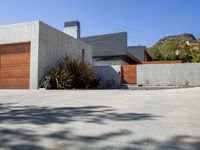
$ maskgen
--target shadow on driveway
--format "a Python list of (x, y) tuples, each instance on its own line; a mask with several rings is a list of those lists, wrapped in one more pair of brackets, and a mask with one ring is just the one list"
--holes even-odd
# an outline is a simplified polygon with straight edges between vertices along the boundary
[(107, 121), (132, 121), (147, 120), (151, 120), (159, 116), (155, 116), (151, 114), (145, 113), (118, 113), (114, 112), (117, 110), (109, 106), (96, 106), (74, 107), (63, 107), (55, 108), (49, 107), (27, 106), (13, 106), (9, 104), (0, 104), (0, 122), (3, 123), (26, 124), (24, 123), (39, 124), (43, 125), (45, 124), (56, 123), (60, 123), (60, 124), (64, 123), (75, 122), (75, 121), (84, 122), (90, 123), (103, 124)]
[[(183, 135), (179, 136), (173, 137), (164, 141), (160, 141), (155, 139), (150, 138), (144, 139), (135, 140), (125, 143), (121, 143), (117, 141), (113, 141), (113, 138), (124, 137), (128, 136), (132, 134), (129, 130), (121, 130), (117, 132), (110, 132), (95, 136), (86, 136), (74, 134), (72, 131), (68, 130), (51, 133), (43, 135), (39, 134), (35, 134), (35, 132), (29, 130), (17, 129), (0, 129), (0, 148), (3, 150), (54, 150), (55, 146), (51, 148), (44, 147), (39, 144), (40, 141), (46, 139), (51, 140), (51, 143), (49, 145), (53, 144), (52, 142), (60, 143), (56, 145), (56, 149), (63, 150), (69, 150), (73, 149), (82, 150), (200, 150), (200, 137), (195, 137)], [(103, 142), (107, 142), (106, 144)]]
[[(8, 104), (0, 104), (0, 122), (1, 124), (5, 123), (13, 126), (16, 128), (8, 128), (5, 126), (4, 128), (0, 128), (0, 149), (7, 150), (51, 150), (51, 148), (44, 147), (44, 145), (41, 145), (41, 141), (45, 140), (49, 140), (52, 142), (48, 144), (56, 144), (57, 149), (62, 150), (70, 149), (87, 150), (145, 150), (149, 149), (158, 150), (200, 150), (200, 137), (195, 137), (184, 135), (179, 135), (171, 138), (164, 141), (158, 141), (160, 140), (150, 138), (133, 140), (126, 137), (134, 134), (129, 130), (121, 130), (113, 132), (109, 132), (93, 136), (91, 135), (78, 135), (72, 130), (65, 130), (61, 129), (57, 132), (52, 132), (43, 134), (39, 134), (39, 132), (32, 129), (26, 129), (18, 128), (18, 124), (29, 124), (36, 125), (39, 127), (53, 123), (61, 124), (65, 124), (75, 122), (93, 123), (102, 125), (106, 125), (110, 121), (114, 122), (121, 121), (125, 122), (136, 121), (153, 120), (159, 117), (151, 114), (145, 113), (117, 113), (117, 110), (109, 106), (96, 106), (74, 107), (66, 107), (56, 108), (50, 107), (28, 106), (17, 106), (12, 104), (6, 103)], [(112, 140), (120, 137), (129, 139), (126, 143), (122, 143)], [(107, 142), (111, 140), (111, 143)], [(56, 148), (54, 147), (52, 150)]]

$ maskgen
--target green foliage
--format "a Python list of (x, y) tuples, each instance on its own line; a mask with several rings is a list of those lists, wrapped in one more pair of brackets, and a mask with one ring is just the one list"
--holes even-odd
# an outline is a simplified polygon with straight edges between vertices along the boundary
[(198, 48), (200, 51), (200, 38), (198, 41)]
[(182, 59), (182, 62), (187, 63), (187, 62), (191, 62), (192, 60), (192, 50), (189, 45), (188, 45), (183, 42), (179, 44), (179, 47), (180, 51), (178, 56), (181, 61)]
[(156, 61), (163, 60), (163, 57), (161, 53), (160, 52), (159, 48), (155, 46), (153, 46), (153, 47), (149, 49), (149, 52), (151, 56), (153, 61)]
[(199, 40), (198, 49), (197, 50), (193, 50), (192, 58), (192, 62), (195, 62), (200, 63), (200, 42)]
[(156, 45), (149, 49), (150, 55), (151, 55), (153, 60), (155, 61), (166, 60), (178, 60), (179, 58), (179, 43), (177, 41), (173, 40), (167, 40), (163, 42), (162, 45), (158, 46)]
[(199, 46), (198, 50), (195, 50), (190, 47), (190, 46), (185, 43), (185, 41), (179, 41), (171, 39), (169, 39), (164, 41), (163, 42), (163, 43), (159, 45), (156, 45), (149, 49), (151, 55), (153, 60), (159, 60), (157, 61), (164, 60), (181, 60), (186, 63), (189, 62), (200, 62), (199, 59), (200, 43), (199, 41)]
[(97, 87), (101, 79), (101, 78), (99, 75), (95, 74), (93, 67), (90, 63), (83, 61), (79, 58), (76, 59), (70, 58), (67, 56), (66, 55), (63, 59), (58, 62), (58, 65), (49, 70), (48, 74), (51, 75), (51, 79), (50, 84), (52, 89), (71, 89), (78, 88), (76, 89), (89, 88), (93, 88)]
[(160, 52), (161, 54), (164, 58), (164, 60), (176, 60), (177, 58), (177, 51), (179, 50), (178, 43), (177, 41), (173, 40), (166, 40), (160, 48)]
[(193, 55), (192, 62), (200, 63), (200, 50), (196, 50), (195, 54)]

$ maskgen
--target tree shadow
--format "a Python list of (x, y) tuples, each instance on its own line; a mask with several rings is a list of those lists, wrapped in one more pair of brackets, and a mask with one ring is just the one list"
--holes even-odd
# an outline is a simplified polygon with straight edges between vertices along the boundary
[[(29, 106), (20, 106), (15, 103), (2, 103), (0, 106), (0, 120), (1, 124), (5, 124), (4, 128), (0, 127), (0, 149), (13, 150), (40, 150), (49, 149), (44, 147), (39, 144), (41, 140), (46, 139), (51, 139), (56, 142), (61, 141), (63, 142), (58, 149), (63, 149), (63, 147), (75, 147), (77, 142), (88, 145), (97, 143), (118, 137), (126, 136), (132, 133), (128, 130), (123, 130), (101, 134), (96, 136), (86, 135), (78, 135), (74, 134), (71, 130), (62, 130), (62, 129), (57, 132), (51, 132), (47, 134), (38, 134), (39, 130), (41, 126), (48, 125), (53, 123), (60, 124), (75, 123), (73, 122), (100, 124), (106, 124), (112, 121), (118, 122), (125, 121), (135, 121), (150, 120), (154, 119), (159, 116), (146, 113), (118, 113), (116, 109), (112, 107), (108, 106), (95, 106), (73, 107), (51, 107)], [(18, 128), (18, 124), (33, 125), (38, 125), (39, 129), (35, 130), (27, 128), (26, 129)], [(13, 125), (14, 128), (6, 128), (6, 124)]]
[[(95, 149), (97, 143), (102, 142), (109, 140), (113, 138), (130, 135), (132, 133), (128, 130), (122, 130), (114, 132), (110, 132), (94, 136), (86, 135), (79, 135), (75, 134), (70, 130), (62, 130), (58, 132), (49, 133), (43, 134), (36, 134), (36, 132), (30, 130), (18, 129), (7, 129), (3, 128), (5, 129), (0, 129), (0, 149), (7, 150), (42, 150), (55, 149), (55, 147), (60, 150), (69, 149), (81, 149), (79, 150), (86, 149)], [(50, 148), (43, 145), (43, 146), (40, 145), (40, 141), (43, 140), (47, 140), (47, 139), (51, 141), (53, 143), (49, 143), (50, 145), (52, 144), (52, 147)]]
[(82, 135), (77, 135), (72, 133), (74, 132), (68, 131), (63, 131), (57, 132), (47, 135), (47, 136), (51, 138), (60, 140), (67, 139), (68, 143), (69, 141), (74, 142), (78, 142), (94, 144), (99, 142), (108, 140), (114, 138), (122, 136), (126, 136), (131, 134), (131, 131), (124, 129), (125, 130), (120, 130), (116, 132), (112, 132), (104, 133), (96, 136)]
[(0, 129), (0, 149), (11, 150), (45, 150), (45, 149), (37, 144), (35, 143), (39, 141), (38, 135), (37, 137), (34, 132), (35, 131), (20, 129), (11, 129), (3, 128), (5, 129)]
[[(200, 150), (200, 137), (191, 136), (185, 135), (179, 135), (172, 137), (164, 141), (160, 141), (152, 138), (148, 138), (140, 140), (137, 140), (129, 143), (130, 145), (134, 145), (134, 146), (139, 148), (141, 150), (151, 149), (158, 150)], [(126, 150), (129, 150), (129, 148), (126, 148)]]
[(117, 110), (109, 106), (96, 106), (74, 107), (60, 107), (56, 108), (52, 107), (27, 106), (18, 106), (10, 104), (0, 104), (0, 121), (1, 123), (5, 123), (22, 124), (27, 123), (43, 125), (53, 123), (58, 123), (63, 124), (61, 123), (78, 122), (83, 122), (101, 124), (105, 124), (107, 120), (108, 121), (134, 121), (151, 120), (158, 116), (146, 113), (118, 113), (116, 112)]
[[(0, 149), (5, 150), (44, 150), (55, 149), (63, 150), (67, 149), (88, 150), (200, 150), (200, 137), (196, 137), (185, 135), (181, 135), (169, 138), (170, 139), (160, 141), (156, 139), (151, 138), (131, 140), (126, 142), (121, 142), (115, 139), (120, 137), (123, 138), (134, 134), (129, 130), (121, 130), (113, 132), (107, 132), (102, 134), (96, 135), (83, 135), (75, 134), (71, 129), (65, 130), (61, 130), (57, 132), (48, 133), (44, 134), (36, 134), (36, 132), (31, 130), (17, 129), (9, 129), (5, 128), (0, 130)], [(39, 144), (41, 140), (45, 140), (47, 139), (51, 141), (49, 145), (53, 144), (51, 148)]]

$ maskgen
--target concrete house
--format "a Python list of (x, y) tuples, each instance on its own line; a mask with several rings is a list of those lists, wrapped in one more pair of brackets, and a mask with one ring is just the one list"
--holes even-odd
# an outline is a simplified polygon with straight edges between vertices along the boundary
[(80, 22), (76, 21), (71, 21), (73, 22), (66, 22), (65, 25), (65, 32), (75, 38), (78, 38), (82, 41), (92, 46), (93, 52), (93, 63), (95, 66), (114, 65), (135, 64), (140, 64), (144, 61), (148, 61), (152, 59), (151, 58), (144, 46), (128, 46), (127, 41), (128, 37), (126, 32), (115, 33), (111, 34), (98, 35), (86, 37), (81, 37), (80, 32), (81, 34)]
[(115, 33), (111, 34), (99, 35), (87, 37), (82, 37), (81, 40), (89, 44), (93, 47), (93, 64), (97, 66), (108, 65), (115, 65), (134, 64), (140, 64), (144, 61), (148, 61), (152, 59), (151, 58), (144, 46), (128, 46), (127, 43), (127, 34), (126, 32), (123, 32), (119, 33)]
[(80, 57), (87, 61), (92, 62), (92, 47), (76, 38), (79, 38), (78, 32), (74, 32), (74, 23), (66, 23), (65, 26), (64, 33), (42, 22), (38, 21), (23, 23), (18, 24), (6, 25), (0, 26), (0, 89), (38, 89), (40, 82), (48, 68), (56, 64), (57, 60), (67, 54), (71, 57)]

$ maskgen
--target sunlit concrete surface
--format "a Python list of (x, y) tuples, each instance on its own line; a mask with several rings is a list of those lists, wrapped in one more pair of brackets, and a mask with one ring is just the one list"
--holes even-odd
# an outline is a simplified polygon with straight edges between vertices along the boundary
[(32, 90), (0, 90), (0, 149), (3, 150), (77, 150), (151, 150), (200, 150), (200, 88), (188, 88), (186, 89), (152, 90), (90, 90), (58, 91)]

